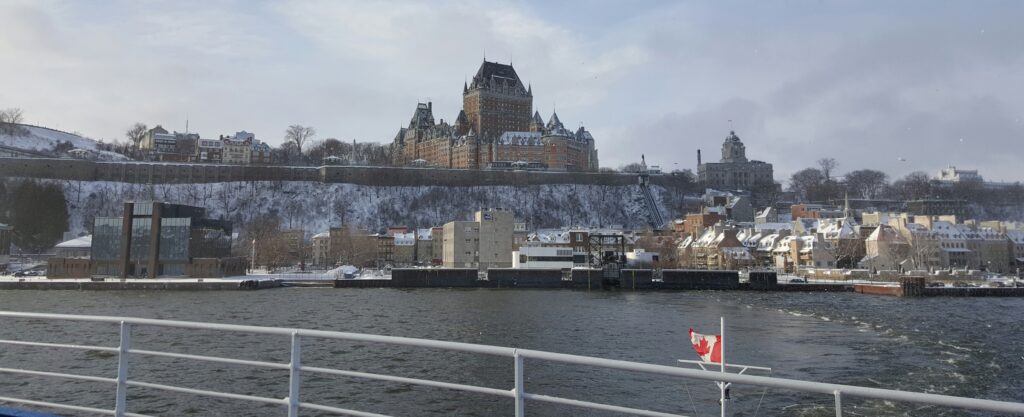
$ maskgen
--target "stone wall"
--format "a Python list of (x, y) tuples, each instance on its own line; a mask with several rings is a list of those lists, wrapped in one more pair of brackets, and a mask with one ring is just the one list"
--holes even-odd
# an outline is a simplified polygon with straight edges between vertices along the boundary
[[(245, 181), (301, 181), (379, 186), (487, 186), (491, 185), (514, 186), (562, 184), (625, 186), (637, 184), (637, 176), (633, 174), (605, 173), (483, 170), (361, 166), (334, 166), (310, 167), (128, 162), (106, 162), (72, 159), (23, 158), (0, 158), (0, 177), (17, 177), (85, 181), (104, 181), (148, 184), (209, 183)], [(651, 184), (668, 185), (675, 181), (673, 176), (651, 176)]]

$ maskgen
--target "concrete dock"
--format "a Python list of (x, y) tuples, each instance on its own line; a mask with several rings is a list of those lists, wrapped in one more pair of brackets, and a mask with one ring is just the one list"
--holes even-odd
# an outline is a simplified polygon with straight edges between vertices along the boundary
[(23, 278), (6, 278), (0, 279), (0, 290), (150, 290), (193, 291), (257, 290), (261, 289), (278, 288), (282, 286), (282, 281), (273, 279), (247, 279), (243, 277), (225, 279), (221, 278), (195, 279), (131, 279), (122, 280), (114, 278), (100, 279), (67, 279)]

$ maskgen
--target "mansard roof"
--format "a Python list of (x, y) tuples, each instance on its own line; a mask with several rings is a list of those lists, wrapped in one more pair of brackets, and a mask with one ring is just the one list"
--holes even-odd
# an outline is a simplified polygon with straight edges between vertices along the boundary
[(409, 128), (412, 129), (420, 129), (429, 127), (434, 125), (434, 119), (432, 113), (432, 107), (431, 103), (418, 103), (415, 111), (410, 121)]
[[(500, 86), (507, 88), (512, 88), (520, 94), (529, 94), (523, 84), (521, 80), (511, 64), (508, 65), (484, 60), (470, 84), (468, 89), (488, 88)], [(464, 89), (464, 93), (468, 91)]]

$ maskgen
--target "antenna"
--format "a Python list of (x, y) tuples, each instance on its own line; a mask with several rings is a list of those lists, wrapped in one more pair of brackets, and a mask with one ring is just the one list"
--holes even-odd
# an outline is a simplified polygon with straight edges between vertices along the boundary
[(188, 113), (186, 113), (186, 126), (185, 133), (188, 134), (189, 132), (189, 124)]

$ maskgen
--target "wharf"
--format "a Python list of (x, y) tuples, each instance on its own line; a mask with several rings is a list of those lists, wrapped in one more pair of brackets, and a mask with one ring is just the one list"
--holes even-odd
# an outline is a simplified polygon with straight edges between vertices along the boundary
[(100, 279), (57, 279), (33, 278), (0, 279), (0, 290), (96, 290), (100, 291), (129, 290), (160, 290), (183, 291), (214, 291), (237, 290), (252, 290), (278, 288), (282, 286), (282, 281), (271, 279), (246, 279), (242, 277), (234, 279), (209, 278), (205, 279), (179, 279), (175, 278), (165, 279), (129, 279), (123, 280), (114, 278)]

